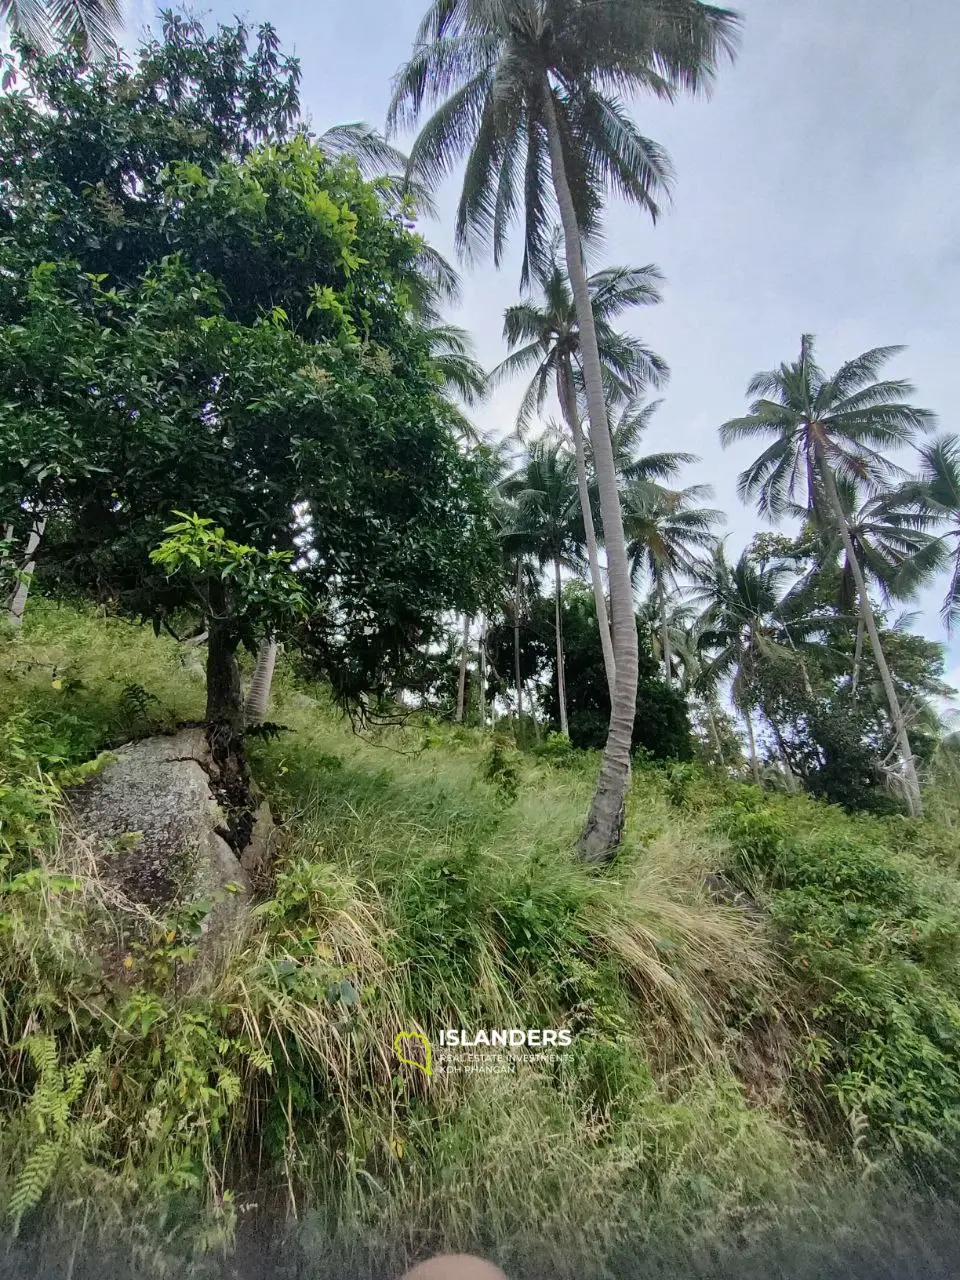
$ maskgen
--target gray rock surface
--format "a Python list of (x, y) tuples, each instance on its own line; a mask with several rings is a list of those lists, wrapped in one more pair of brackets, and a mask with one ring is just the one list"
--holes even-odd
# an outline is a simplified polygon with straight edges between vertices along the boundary
[(70, 790), (68, 797), (76, 832), (95, 846), (98, 871), (130, 900), (163, 917), (175, 914), (178, 907), (200, 902), (212, 904), (202, 926), (201, 957), (215, 951), (241, 923), (249, 903), (252, 873), (265, 852), (270, 830), (269, 809), (261, 803), (254, 826), (257, 836), (238, 857), (228, 841), (228, 820), (215, 795), (220, 772), (212, 760), (203, 728), (192, 728), (167, 737), (156, 737), (119, 748), (116, 760), (88, 782)]

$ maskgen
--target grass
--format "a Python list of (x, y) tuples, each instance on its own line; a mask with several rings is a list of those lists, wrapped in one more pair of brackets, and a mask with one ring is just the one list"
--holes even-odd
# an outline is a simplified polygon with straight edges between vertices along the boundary
[[(251, 747), (252, 767), (285, 825), (276, 875), (225, 965), (204, 982), (170, 984), (197, 926), (189, 917), (151, 922), (124, 985), (108, 982), (97, 959), (99, 936), (132, 936), (135, 907), (110, 897), (62, 829), (54, 777), (120, 742), (199, 715), (202, 691), (173, 642), (96, 614), (32, 601), (23, 635), (0, 644), (0, 716), (18, 745), (1, 755), (0, 1015), (0, 1207), (14, 1227), (74, 1218), (81, 1202), (91, 1231), (123, 1229), (129, 1242), (168, 1241), (142, 1261), (146, 1273), (175, 1273), (225, 1244), (253, 1203), (297, 1218), (317, 1268), (394, 1269), (432, 1249), (476, 1249), (527, 1275), (607, 1276), (624, 1250), (663, 1234), (687, 1238), (771, 1220), (833, 1177), (935, 1154), (957, 1108), (950, 1064), (955, 1048), (959, 899), (942, 822), (907, 830), (893, 819), (852, 820), (813, 801), (776, 797), (687, 768), (637, 770), (622, 852), (605, 873), (590, 872), (570, 856), (594, 782), (596, 760), (554, 747), (539, 757), (429, 719), (358, 735), (337, 717), (321, 689), (300, 687), (282, 667), (271, 716), (290, 731)], [(554, 1063), (503, 1074), (421, 1073), (394, 1057), (397, 1032), (420, 1030), (435, 1044), (443, 1027), (569, 1027), (574, 1043)], [(761, 903), (756, 912), (715, 900), (706, 880), (721, 873)]]

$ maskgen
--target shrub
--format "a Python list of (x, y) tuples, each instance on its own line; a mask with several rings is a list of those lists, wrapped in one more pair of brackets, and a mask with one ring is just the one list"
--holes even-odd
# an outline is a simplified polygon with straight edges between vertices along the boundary
[(772, 919), (782, 932), (810, 1022), (796, 1064), (800, 1099), (810, 1115), (823, 1114), (862, 1149), (900, 1153), (912, 1161), (948, 1157), (960, 1136), (960, 1003), (957, 998), (960, 951), (960, 903), (955, 887), (926, 882), (916, 869), (898, 862), (891, 852), (826, 810), (816, 810), (822, 821), (809, 830), (810, 802), (784, 802), (780, 808), (732, 806), (721, 818), (733, 846), (732, 875), (764, 889)]
[(510, 741), (498, 735), (494, 738), (481, 766), (481, 776), (494, 787), (500, 797), (506, 801), (511, 802), (517, 798), (521, 775), (521, 755)]

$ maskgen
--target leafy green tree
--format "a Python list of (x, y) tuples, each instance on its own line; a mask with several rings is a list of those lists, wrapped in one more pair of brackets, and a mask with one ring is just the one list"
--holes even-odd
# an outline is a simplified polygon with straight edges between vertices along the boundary
[(222, 161), (242, 158), (259, 144), (281, 142), (295, 129), (299, 110), (299, 65), (281, 54), (274, 28), (264, 24), (254, 35), (244, 23), (220, 27), (209, 36), (199, 23), (165, 11), (159, 36), (143, 43), (131, 68), (117, 56), (90, 64), (73, 48), (51, 57), (19, 57), (17, 69), (19, 89), (0, 98), (0, 188), (3, 194), (0, 233), (9, 235), (15, 221), (18, 244), (35, 263), (73, 261), (113, 285), (136, 285), (146, 268), (178, 249), (176, 219), (171, 222), (170, 173), (173, 164), (196, 165), (208, 178)]
[[(564, 585), (563, 606), (569, 734), (571, 742), (577, 747), (594, 750), (602, 748), (609, 718), (609, 691), (606, 684), (594, 617), (595, 603), (590, 592), (575, 580)], [(651, 649), (649, 634), (638, 620), (638, 650), (641, 655), (641, 667), (631, 749), (644, 751), (656, 760), (686, 760), (692, 757), (692, 739), (686, 700), (680, 691), (667, 685), (662, 679)], [(548, 690), (547, 711), (554, 723), (558, 722), (559, 698), (554, 669)]]
[[(410, 652), (426, 642), (444, 609), (473, 602), (490, 565), (482, 477), (459, 450), (424, 334), (408, 317), (402, 263), (418, 251), (414, 238), (390, 217), (352, 165), (329, 161), (302, 138), (219, 169), (215, 190), (202, 174), (179, 172), (174, 221), (195, 262), (224, 267), (220, 278), (195, 273), (182, 258), (166, 257), (134, 287), (113, 288), (70, 266), (4, 273), (0, 310), (8, 322), (0, 341), (0, 384), (3, 388), (0, 520), (25, 508), (47, 517), (46, 549), (37, 574), (47, 589), (112, 599), (117, 608), (167, 625), (196, 602), (196, 587), (149, 558), (177, 510), (214, 520), (231, 543), (296, 556), (296, 574), (311, 602), (307, 618), (286, 634), (331, 677), (344, 700), (390, 683)], [(229, 609), (214, 600), (204, 618), (208, 631), (208, 718), (236, 724), (240, 715), (232, 673), (237, 646), (281, 635), (267, 604)], [(252, 263), (285, 305), (266, 313), (240, 263)], [(20, 263), (14, 243), (5, 261)]]
[[(850, 655), (856, 644), (849, 626), (832, 626), (827, 618), (819, 643), (805, 648), (803, 677), (795, 661), (773, 660), (756, 668), (757, 702), (774, 732), (782, 758), (810, 792), (850, 810), (889, 810), (899, 806), (891, 793), (898, 780), (890, 769), (890, 758), (896, 754), (896, 740), (891, 729), (882, 683), (870, 653), (863, 656), (862, 678), (855, 687), (848, 679)], [(884, 649), (906, 715), (919, 761), (930, 761), (939, 739), (939, 723), (932, 700), (949, 692), (941, 679), (943, 667), (942, 647), (896, 627), (880, 631)]]
[(884, 451), (901, 447), (932, 426), (934, 415), (907, 402), (914, 388), (904, 380), (877, 380), (884, 364), (903, 348), (875, 348), (846, 363), (830, 377), (815, 362), (812, 336), (804, 334), (798, 361), (752, 377), (747, 393), (757, 397), (748, 416), (725, 422), (720, 429), (723, 445), (742, 439), (762, 438), (770, 442), (758, 459), (740, 475), (740, 494), (745, 500), (756, 499), (759, 512), (777, 519), (800, 497), (808, 511), (816, 511), (839, 535), (856, 587), (860, 612), (884, 686), (901, 753), (910, 812), (921, 816), (922, 800), (910, 741), (897, 695), (884, 654), (860, 559), (857, 555), (837, 481), (838, 474), (876, 494), (883, 491), (901, 473)]
[[(583, 381), (578, 319), (570, 286), (558, 260), (559, 243), (555, 239), (540, 284), (543, 301), (525, 300), (506, 309), (503, 335), (512, 352), (490, 375), (495, 382), (515, 373), (533, 373), (517, 414), (517, 431), (522, 434), (535, 411), (542, 411), (550, 392), (555, 392), (575, 451), (579, 495), (608, 684), (614, 697), (616, 669), (599, 557), (580, 408)], [(628, 307), (658, 303), (660, 274), (654, 266), (639, 268), (610, 268), (590, 275), (588, 283), (608, 398), (633, 398), (648, 382), (659, 386), (669, 373), (664, 362), (638, 339), (615, 330), (611, 322)]]
[(618, 0), (530, 0), (508, 6), (497, 0), (435, 0), (419, 26), (411, 59), (397, 76), (388, 122), (393, 126), (417, 123), (428, 101), (440, 104), (422, 129), (411, 149), (411, 171), (433, 187), (465, 156), (465, 178), (457, 213), (456, 236), (465, 251), (492, 246), (495, 263), (501, 260), (511, 224), (519, 217), (525, 226), (521, 285), (543, 270), (556, 208), (562, 225), (566, 261), (581, 337), (583, 373), (610, 583), (616, 687), (599, 783), (580, 844), (587, 859), (604, 860), (620, 839), (628, 787), (638, 665), (632, 593), (616, 473), (607, 420), (602, 369), (583, 246), (598, 231), (605, 194), (611, 189), (653, 214), (670, 170), (664, 153), (635, 129), (623, 97), (641, 88), (669, 100), (681, 91), (707, 86), (722, 55), (731, 53), (737, 20), (731, 12), (692, 0), (647, 0), (627, 5)]

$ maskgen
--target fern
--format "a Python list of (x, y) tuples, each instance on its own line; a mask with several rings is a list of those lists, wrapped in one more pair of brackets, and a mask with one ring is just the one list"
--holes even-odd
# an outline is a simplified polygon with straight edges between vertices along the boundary
[(48, 1139), (39, 1143), (28, 1155), (18, 1176), (10, 1199), (9, 1210), (14, 1235), (18, 1234), (24, 1215), (37, 1206), (51, 1183), (60, 1161), (61, 1143)]
[(65, 1153), (70, 1152), (77, 1158), (89, 1140), (89, 1124), (82, 1121), (74, 1123), (71, 1119), (71, 1108), (80, 1100), (88, 1079), (100, 1064), (103, 1051), (98, 1047), (65, 1069), (61, 1067), (54, 1038), (46, 1036), (29, 1037), (23, 1046), (37, 1074), (36, 1085), (26, 1107), (24, 1116), (27, 1134), (37, 1139), (30, 1147), (15, 1181), (8, 1208), (14, 1234), (18, 1233), (24, 1215), (37, 1206), (50, 1185)]
[(244, 730), (244, 736), (268, 740), (277, 738), (284, 732), (288, 733), (293, 731), (289, 726), (267, 721), (247, 726)]
[(159, 699), (138, 682), (131, 682), (124, 685), (119, 698), (121, 710), (125, 721), (129, 724), (151, 724), (154, 710), (159, 707)]

